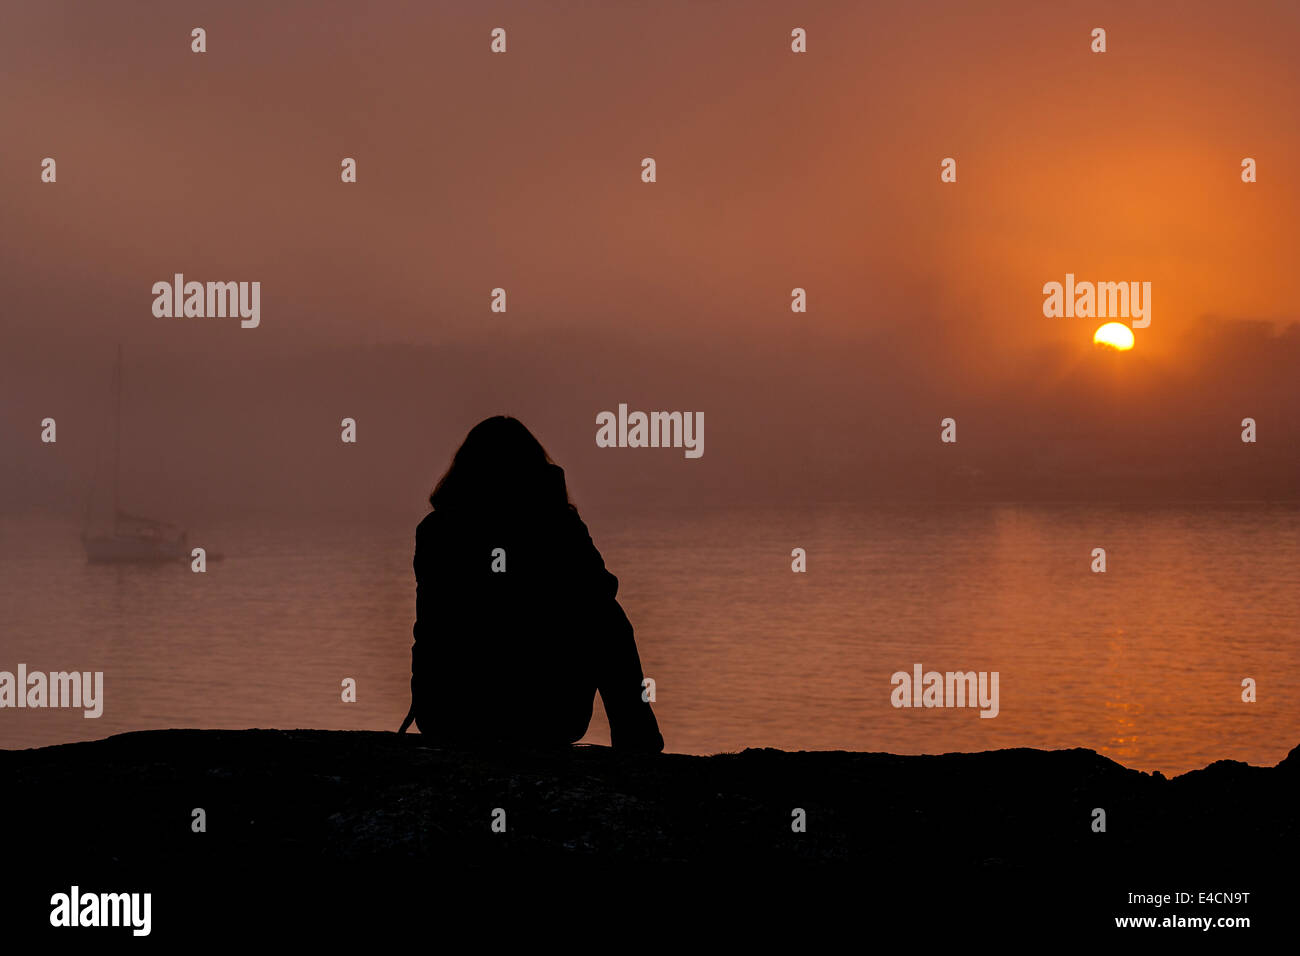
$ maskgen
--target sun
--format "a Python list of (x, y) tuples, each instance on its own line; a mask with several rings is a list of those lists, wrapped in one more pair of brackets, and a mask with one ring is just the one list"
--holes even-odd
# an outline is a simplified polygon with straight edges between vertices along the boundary
[(1129, 327), (1117, 322), (1111, 322), (1103, 325), (1095, 331), (1093, 341), (1096, 346), (1109, 348), (1119, 351), (1126, 351), (1134, 348), (1135, 338)]

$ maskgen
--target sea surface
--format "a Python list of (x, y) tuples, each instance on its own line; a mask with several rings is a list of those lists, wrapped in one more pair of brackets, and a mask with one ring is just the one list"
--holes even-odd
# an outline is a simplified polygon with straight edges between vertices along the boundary
[[(1265, 505), (1132, 506), (1003, 505), (806, 509), (779, 513), (736, 510), (697, 515), (584, 516), (608, 566), (620, 579), (620, 598), (635, 628), (645, 672), (656, 681), (656, 710), (669, 751), (703, 754), (757, 747), (932, 753), (1018, 747), (1091, 748), (1131, 768), (1177, 773), (1226, 758), (1271, 766), (1300, 741), (1300, 509)], [(0, 517), (0, 669), (104, 671), (104, 714), (96, 720), (68, 710), (0, 709), (0, 748), (27, 748), (155, 727), (396, 729), (407, 709), (414, 588), (411, 561), (417, 510), (408, 519), (296, 521), (251, 518), (191, 532), (191, 542), (226, 554), (199, 575), (182, 563), (160, 567), (88, 565), (73, 521), (35, 515)], [(895, 708), (891, 675), (920, 663), (925, 671), (998, 671), (1000, 713), (990, 720), (973, 708)], [(599, 704), (587, 741), (608, 743), (608, 730)], [(806, 549), (807, 573), (791, 572), (791, 550)], [(357, 702), (341, 701), (343, 679), (356, 680)], [(1107, 572), (1093, 573), (1093, 548), (1106, 550)], [(1257, 682), (1255, 703), (1241, 700), (1245, 677)]]

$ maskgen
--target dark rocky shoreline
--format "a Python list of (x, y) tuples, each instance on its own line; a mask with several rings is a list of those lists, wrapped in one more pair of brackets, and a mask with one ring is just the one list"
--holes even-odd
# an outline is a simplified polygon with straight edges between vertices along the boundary
[[(1054, 900), (1102, 920), (1129, 911), (1127, 893), (1241, 889), (1255, 893), (1254, 913), (1278, 899), (1267, 858), (1294, 866), (1300, 842), (1296, 810), (1300, 789), (1300, 747), (1271, 769), (1228, 760), (1169, 779), (1128, 769), (1089, 750), (1043, 751), (1025, 749), (934, 756), (759, 750), (710, 756), (622, 754), (599, 746), (535, 752), (468, 753), (425, 746), (419, 734), (302, 730), (167, 730), (122, 734), (104, 740), (0, 753), (6, 847), (32, 874), (30, 906), (70, 880), (202, 885), (279, 885), (281, 893), (324, 903), (330, 893), (400, 886), (417, 895), (436, 878), (447, 900), (485, 888), (540, 887), (577, 880), (599, 897), (603, 883), (673, 890), (722, 883), (744, 896), (746, 888), (798, 893), (819, 887), (854, 893), (846, 881), (890, 906), (948, 895), (951, 905)], [(206, 810), (206, 833), (191, 832), (192, 809)], [(806, 810), (807, 831), (791, 832), (793, 809)], [(1106, 833), (1092, 831), (1093, 809), (1106, 810)], [(495, 808), (505, 810), (505, 833), (491, 829)]]

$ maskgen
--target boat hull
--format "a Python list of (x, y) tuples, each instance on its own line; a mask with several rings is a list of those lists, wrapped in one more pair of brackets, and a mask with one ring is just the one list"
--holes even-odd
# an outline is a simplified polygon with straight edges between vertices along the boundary
[(83, 541), (88, 563), (166, 563), (188, 559), (189, 553), (180, 542), (168, 540), (152, 540), (119, 536), (83, 537)]

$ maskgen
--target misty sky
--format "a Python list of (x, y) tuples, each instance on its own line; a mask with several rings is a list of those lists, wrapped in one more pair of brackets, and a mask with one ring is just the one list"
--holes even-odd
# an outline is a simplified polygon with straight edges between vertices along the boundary
[[(501, 411), (522, 417), (566, 469), (578, 503), (680, 507), (885, 498), (1291, 498), (1300, 486), (1300, 342), (1296, 298), (1300, 6), (1290, 3), (1102, 3), (888, 3), (159, 3), (0, 4), (0, 441), (0, 507), (79, 513), (97, 456), (107, 455), (109, 385), (115, 345), (125, 345), (124, 506), (186, 515), (340, 508), (415, 510), (466, 429)], [(1043, 282), (1081, 279), (1152, 282), (1152, 322), (1130, 354), (1098, 353), (1089, 343), (1099, 321), (1043, 317)], [(635, 409), (704, 411), (706, 453), (595, 448), (595, 414), (623, 402)], [(241, 330), (237, 320), (155, 318), (150, 287), (179, 271), (195, 281), (261, 281), (261, 327)], [(939, 419), (957, 418), (958, 445), (939, 444)], [(338, 441), (342, 417), (358, 419), (358, 445)], [(489, 31), (507, 28), (509, 53), (489, 53)], [(939, 161), (957, 158), (958, 183), (939, 183)], [(1258, 444), (1239, 441), (1241, 418), (1258, 419)], [(39, 442), (43, 417), (58, 420), (58, 445)], [(341, 158), (357, 158), (358, 183), (340, 183)], [(1090, 53), (1090, 30), (1107, 28), (1109, 52)], [(808, 30), (808, 53), (789, 52), (792, 27)], [(808, 289), (808, 314), (789, 311), (793, 287)], [(490, 290), (507, 289), (509, 312), (489, 312)], [(192, 27), (207, 29), (208, 53), (190, 53)], [(1258, 160), (1259, 182), (1240, 182), (1244, 156)], [(658, 161), (656, 184), (639, 181), (644, 156)], [(45, 156), (57, 160), (58, 183), (39, 181)]]

